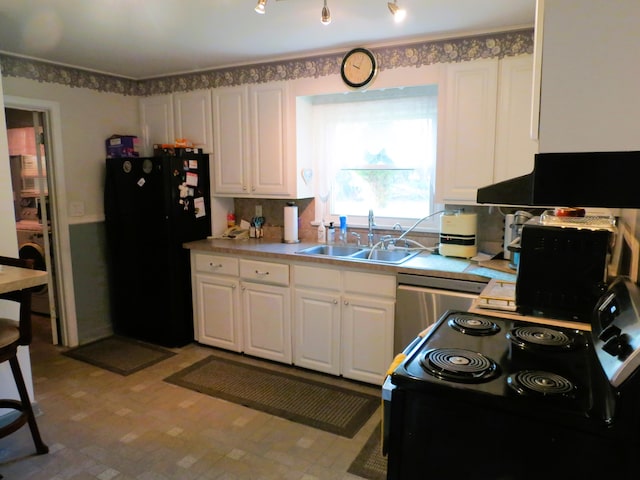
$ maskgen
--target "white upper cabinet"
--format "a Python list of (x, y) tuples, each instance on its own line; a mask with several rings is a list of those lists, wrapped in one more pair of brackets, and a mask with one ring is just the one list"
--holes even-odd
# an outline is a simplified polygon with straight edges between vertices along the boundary
[(298, 173), (299, 167), (295, 153), (295, 115), (294, 102), (289, 96), (287, 82), (271, 82), (266, 84), (214, 89), (212, 93), (214, 141), (214, 194), (222, 196), (272, 198), (302, 198), (311, 196), (312, 192)]
[(172, 143), (175, 141), (174, 124), (173, 103), (171, 94), (139, 98), (141, 130), (143, 135), (141, 156), (153, 156), (153, 144)]
[(437, 194), (438, 200), (443, 203), (475, 203), (478, 188), (529, 173), (533, 167), (534, 157), (538, 147), (536, 141), (531, 139), (531, 112), (533, 69), (532, 55), (521, 56), (481, 60), (448, 65), (446, 80), (443, 145), (439, 150)]
[(203, 148), (204, 153), (212, 152), (213, 139), (211, 112), (211, 94), (210, 89), (190, 92), (144, 97), (139, 99), (141, 129), (143, 134), (141, 154), (145, 156), (153, 156), (153, 144), (173, 144), (177, 138), (184, 138), (191, 142), (194, 146)]
[(189, 92), (177, 93), (173, 94), (174, 111), (175, 119), (175, 132), (176, 138), (185, 139), (192, 143), (194, 147), (201, 147), (204, 153), (211, 153), (213, 149), (212, 115), (211, 104), (211, 90), (199, 90)]
[(288, 131), (287, 86), (283, 83), (268, 83), (251, 87), (249, 92), (250, 104), (250, 118), (251, 124), (250, 137), (251, 141), (250, 184), (250, 194), (287, 195), (289, 169), (287, 167), (290, 160), (287, 155)]
[(436, 194), (443, 203), (474, 201), (478, 187), (492, 183), (493, 177), (497, 87), (498, 81), (498, 59), (488, 59), (449, 65), (447, 70), (444, 133), (444, 144), (438, 166), (440, 180)]
[(493, 183), (530, 173), (533, 169), (534, 157), (538, 149), (537, 141), (531, 138), (530, 132), (531, 126), (533, 68), (532, 58), (529, 54), (515, 57), (506, 57), (500, 61), (496, 132), (494, 174)]
[(544, 5), (539, 140), (541, 152), (618, 151), (640, 150), (640, 96), (638, 92), (638, 79), (640, 75), (640, 36), (638, 32), (638, 20), (640, 16), (640, 2), (636, 0), (618, 0), (614, 2), (606, 0), (545, 0)]
[(250, 147), (248, 133), (248, 89), (244, 86), (214, 89), (212, 98), (213, 123), (214, 127), (213, 134), (213, 190), (216, 195), (239, 195), (243, 196), (249, 193), (249, 184), (247, 171), (250, 155)]

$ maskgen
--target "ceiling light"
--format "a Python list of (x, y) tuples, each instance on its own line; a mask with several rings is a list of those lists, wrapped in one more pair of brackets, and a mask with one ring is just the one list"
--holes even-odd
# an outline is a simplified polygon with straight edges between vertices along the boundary
[(406, 10), (405, 10), (397, 5), (397, 0), (394, 0), (394, 2), (388, 2), (388, 6), (389, 10), (394, 17), (395, 22), (399, 22), (403, 21), (406, 16)]
[(329, 8), (327, 6), (327, 0), (324, 0), (324, 5), (322, 9), (321, 18), (321, 22), (323, 25), (327, 25), (331, 23), (331, 16)]
[(258, 2), (254, 10), (258, 13), (261, 14), (265, 14), (265, 9), (267, 1), (268, 0), (258, 0)]

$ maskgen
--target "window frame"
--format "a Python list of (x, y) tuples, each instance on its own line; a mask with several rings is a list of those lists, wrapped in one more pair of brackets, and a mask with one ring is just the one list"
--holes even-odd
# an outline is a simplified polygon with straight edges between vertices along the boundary
[[(434, 82), (426, 85), (417, 85), (411, 90), (400, 94), (401, 99), (413, 98), (419, 95), (425, 95), (433, 94), (436, 98), (435, 103), (436, 113), (435, 117), (434, 138), (435, 142), (433, 154), (433, 176), (431, 184), (430, 201), (432, 211), (424, 215), (431, 215), (443, 209), (443, 205), (437, 202), (436, 190), (438, 165), (438, 150), (440, 143), (438, 124), (441, 122), (441, 104), (443, 94), (438, 83)], [(326, 205), (322, 203), (320, 189), (316, 187), (316, 219), (313, 225), (318, 225), (322, 218), (337, 225), (339, 220), (339, 213), (331, 213), (334, 203), (333, 194), (330, 190)], [(421, 217), (407, 217), (377, 216), (374, 208), (375, 225), (373, 229), (390, 229), (399, 224), (403, 230), (414, 225)], [(368, 228), (368, 209), (361, 215), (348, 215), (348, 225), (353, 227)], [(435, 232), (439, 231), (439, 219), (435, 216), (420, 223), (416, 228), (415, 231)], [(311, 103), (332, 103), (332, 97), (336, 99), (335, 103), (350, 104), (349, 100), (343, 102), (341, 97), (328, 94), (321, 94), (311, 97)], [(324, 147), (321, 145), (315, 148), (317, 170), (322, 178), (316, 185), (325, 182), (326, 173), (320, 163), (323, 156)], [(377, 168), (373, 165), (371, 169), (365, 168), (337, 168), (336, 171), (359, 170), (407, 170), (401, 166), (394, 168)], [(384, 89), (370, 91), (372, 98), (366, 100), (388, 100), (392, 97), (385, 96)], [(363, 101), (356, 97), (367, 92), (357, 92), (354, 102)], [(403, 92), (405, 87), (393, 87), (399, 92)]]

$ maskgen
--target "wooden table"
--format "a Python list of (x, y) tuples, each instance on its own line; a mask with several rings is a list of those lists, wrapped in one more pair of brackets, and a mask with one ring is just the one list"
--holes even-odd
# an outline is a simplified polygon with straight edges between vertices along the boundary
[(20, 290), (46, 284), (48, 281), (48, 274), (46, 271), (23, 268), (4, 265), (0, 265), (0, 293), (10, 292), (11, 291)]

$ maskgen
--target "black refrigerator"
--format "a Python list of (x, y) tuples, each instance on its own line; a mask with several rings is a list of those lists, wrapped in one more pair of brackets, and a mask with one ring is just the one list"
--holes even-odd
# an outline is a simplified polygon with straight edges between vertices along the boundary
[(189, 251), (183, 248), (182, 243), (205, 238), (211, 234), (211, 221), (209, 175), (209, 155), (184, 152), (175, 156), (140, 158), (106, 158), (106, 167), (104, 199), (111, 317), (115, 334), (170, 347), (182, 346), (194, 340)]

